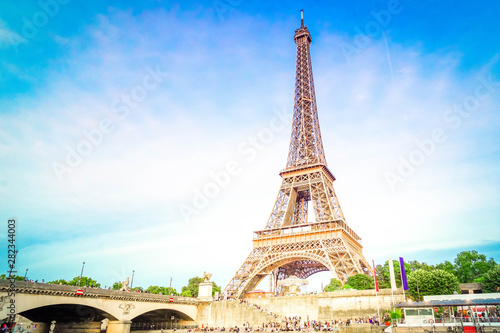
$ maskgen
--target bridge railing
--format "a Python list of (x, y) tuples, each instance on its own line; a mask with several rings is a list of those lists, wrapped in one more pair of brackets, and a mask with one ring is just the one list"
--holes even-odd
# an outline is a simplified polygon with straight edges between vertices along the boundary
[[(44, 283), (39, 283), (27, 281), (16, 281), (15, 284), (16, 292), (21, 293), (40, 293), (47, 294), (64, 292), (65, 293), (76, 294), (78, 290), (83, 290), (83, 297), (121, 298), (133, 298), (137, 300), (144, 300), (160, 302), (170, 302), (171, 297), (173, 303), (187, 303), (191, 304), (200, 302), (197, 298), (193, 298), (178, 296), (163, 295), (148, 293), (141, 293), (134, 291), (111, 290), (94, 287), (83, 287), (63, 285), (56, 285)], [(0, 280), (0, 291), (7, 291), (10, 287), (10, 280)]]

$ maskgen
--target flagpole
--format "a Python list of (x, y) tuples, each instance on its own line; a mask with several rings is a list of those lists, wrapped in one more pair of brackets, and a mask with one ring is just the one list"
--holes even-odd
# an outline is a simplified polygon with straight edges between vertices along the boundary
[(378, 321), (379, 327), (380, 325), (380, 314), (379, 307), (378, 292), (379, 290), (376, 276), (376, 272), (375, 267), (374, 260), (372, 260), (373, 266), (373, 270), (375, 286), (376, 298), (377, 307)]
[(392, 303), (392, 307), (394, 307), (395, 303), (394, 299), (394, 295), (393, 291), (396, 289), (396, 285), (395, 278), (393, 262), (391, 258), (390, 257), (388, 261), (390, 276), (391, 289)]

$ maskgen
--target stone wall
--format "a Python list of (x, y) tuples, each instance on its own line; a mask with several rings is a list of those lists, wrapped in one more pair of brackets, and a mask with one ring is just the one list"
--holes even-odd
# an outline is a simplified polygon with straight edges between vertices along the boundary
[(371, 324), (352, 324), (349, 326), (340, 326), (339, 329), (339, 333), (384, 333), (384, 326), (375, 326)]
[[(374, 290), (358, 291), (343, 291), (327, 293), (321, 293), (317, 295), (274, 297), (252, 298), (247, 300), (250, 305), (254, 304), (261, 308), (257, 311), (253, 306), (237, 301), (224, 301), (214, 302), (204, 309), (206, 323), (212, 326), (240, 326), (246, 322), (256, 325), (262, 325), (263, 322), (280, 321), (282, 317), (300, 316), (304, 320), (311, 320), (328, 321), (341, 319), (345, 322), (346, 318), (355, 318), (377, 316), (377, 302), (381, 313), (385, 310), (392, 308), (392, 298), (396, 303), (404, 301), (402, 289), (395, 290), (393, 297), (390, 289), (383, 289), (376, 295)], [(279, 316), (276, 320), (275, 315)]]
[(287, 317), (300, 316), (306, 321), (308, 317), (311, 320), (318, 320), (319, 299), (318, 295), (309, 295), (307, 296), (293, 296), (273, 297), (259, 298), (247, 300), (250, 302), (281, 316)]
[(335, 319), (341, 319), (345, 322), (346, 318), (361, 318), (377, 316), (377, 303), (381, 314), (386, 310), (391, 308), (393, 303), (393, 298), (395, 303), (403, 302), (404, 301), (402, 288), (391, 293), (391, 289), (383, 289), (376, 295), (374, 290), (358, 291), (343, 291), (339, 292), (323, 293), (319, 295), (318, 308), (318, 320), (325, 320), (329, 321)]
[(251, 325), (262, 325), (263, 323), (267, 323), (271, 321), (281, 321), (281, 319), (276, 319), (275, 316), (270, 314), (262, 309), (256, 309), (253, 305), (246, 303), (242, 303), (238, 300), (232, 300), (228, 301), (222, 301), (212, 302), (208, 307), (204, 309), (205, 315), (200, 318), (207, 319), (204, 321), (198, 321), (199, 326), (206, 325), (213, 327), (232, 327), (237, 326), (241, 328), (244, 323), (248, 323)]

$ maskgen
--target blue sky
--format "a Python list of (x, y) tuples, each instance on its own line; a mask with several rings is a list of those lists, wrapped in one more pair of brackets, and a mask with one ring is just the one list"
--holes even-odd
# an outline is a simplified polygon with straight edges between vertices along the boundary
[[(300, 26), (300, 8), (313, 38), (311, 49), (320, 122), (328, 166), (338, 179), (334, 185), (348, 223), (363, 239), (365, 257), (379, 262), (399, 256), (432, 264), (453, 259), (458, 251), (476, 249), (500, 262), (499, 115), (500, 96), (498, 3), (411, 1), (297, 1), (279, 2), (236, 0), (196, 1), (129, 1), (44, 1), (0, 2), (0, 219), (17, 218), (18, 269), (34, 279), (72, 278), (80, 273), (82, 261), (86, 262), (85, 272), (107, 286), (136, 272), (134, 285), (167, 285), (171, 275), (178, 290), (191, 277), (209, 270), (218, 284), (225, 286), (251, 249), (252, 231), (264, 228), (280, 185), (279, 171), (285, 166), (290, 134), (295, 64), (294, 30)], [(327, 282), (330, 276), (318, 275), (317, 280)]]

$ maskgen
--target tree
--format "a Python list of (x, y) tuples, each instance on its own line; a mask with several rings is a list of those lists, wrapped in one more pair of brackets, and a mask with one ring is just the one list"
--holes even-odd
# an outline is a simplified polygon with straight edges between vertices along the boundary
[[(408, 261), (408, 263), (405, 263), (405, 271), (415, 271), (419, 269), (420, 269), (428, 271), (435, 270), (433, 269), (437, 268), (432, 265), (428, 265), (427, 263), (423, 262), (421, 263), (415, 260), (411, 261)], [(399, 268), (399, 264), (398, 262), (398, 266)]]
[(74, 286), (78, 286), (78, 285), (82, 287), (88, 286), (90, 287), (91, 286), (100, 287), (100, 283), (99, 283), (95, 280), (89, 277), (82, 276), (81, 280), (80, 282), (80, 276), (75, 276), (71, 281), (67, 282), (67, 285)]
[[(189, 278), (188, 285), (183, 287), (182, 286), (181, 294), (182, 296), (187, 297), (198, 297), (199, 284), (204, 281), (203, 280), (202, 278), (196, 276), (190, 279)], [(221, 292), (221, 287), (216, 284), (215, 282), (212, 282), (212, 296), (214, 296), (215, 292)]]
[(67, 281), (63, 279), (58, 279), (60, 280), (56, 280), (48, 282), (48, 284), (63, 285), (67, 285), (68, 283)]
[(370, 277), (364, 274), (360, 273), (349, 277), (346, 283), (352, 287), (353, 288), (359, 290), (374, 289), (374, 281), (373, 277)]
[(217, 292), (220, 294), (221, 292), (221, 287), (219, 286), (214, 282), (212, 282), (212, 296), (214, 296), (216, 291)]
[(500, 265), (496, 265), (496, 266), (488, 271), (483, 277), (483, 291), (488, 293), (495, 292), (499, 292), (500, 288)]
[[(19, 276), (14, 275), (10, 276), (15, 279), (13, 280), (20, 281), (24, 281), (24, 277), (23, 276)], [(5, 274), (1, 274), (0, 277), (0, 279), (9, 279), (9, 277)]]
[[(80, 279), (80, 276), (75, 276), (71, 281), (67, 281), (63, 279), (54, 280), (46, 283), (50, 284), (58, 284), (74, 286), (78, 286), (78, 283)], [(90, 286), (98, 287), (102, 286), (95, 280), (89, 277), (82, 277), (80, 283), (80, 287)], [(120, 289), (121, 287), (121, 282), (120, 284)]]
[(456, 274), (460, 283), (470, 283), (474, 281), (474, 279), (480, 278), (482, 276), (491, 269), (492, 269), (497, 265), (493, 258), (487, 259), (485, 255), (481, 254), (474, 250), (469, 251), (464, 251), (459, 253), (454, 261), (455, 263)]
[(339, 280), (335, 278), (330, 279), (330, 283), (324, 287), (324, 291), (327, 292), (332, 292), (336, 290), (341, 290), (342, 288), (342, 282)]
[(122, 287), (122, 283), (120, 282), (116, 282), (112, 285), (112, 289), (115, 290), (120, 290)]
[(346, 283), (347, 284), (343, 285), (342, 289), (346, 290), (353, 289), (355, 289), (353, 287)]
[(436, 269), (440, 269), (446, 271), (455, 275), (457, 274), (456, 269), (456, 268), (451, 262), (447, 261), (443, 262), (445, 263), (441, 263), (436, 265)]
[[(378, 283), (380, 289), (391, 288), (390, 279), (389, 261), (386, 261), (383, 266), (379, 265), (376, 266), (377, 283)], [(401, 287), (402, 285), (400, 270), (400, 265), (399, 261), (393, 260), (394, 271), (395, 275), (396, 287)], [(405, 272), (409, 272), (413, 269), (410, 263), (414, 263), (413, 264), (415, 268), (417, 264), (420, 266), (424, 265), (430, 267), (424, 263), (421, 264), (415, 261), (411, 262), (405, 262)]]
[(190, 279), (189, 278), (188, 285), (183, 287), (182, 288), (181, 292), (183, 296), (188, 294), (186, 290), (189, 290), (189, 292), (191, 296), (184, 296), (187, 297), (198, 297), (198, 291), (199, 285), (203, 280), (199, 277), (197, 276)]
[(460, 291), (457, 277), (450, 273), (440, 269), (430, 270), (419, 269), (408, 274), (408, 284), (409, 288), (408, 293), (414, 300), (418, 300), (426, 295), (439, 295), (452, 294)]
[(389, 273), (388, 268), (386, 272), (385, 266), (381, 266), (380, 264), (376, 266), (375, 273), (377, 277), (377, 281), (379, 288), (383, 289), (388, 288), (390, 288), (390, 284)]
[(157, 294), (170, 295), (170, 294), (178, 296), (176, 295), (178, 295), (177, 291), (173, 288), (167, 287), (154, 286), (150, 286), (145, 290), (149, 293)]

